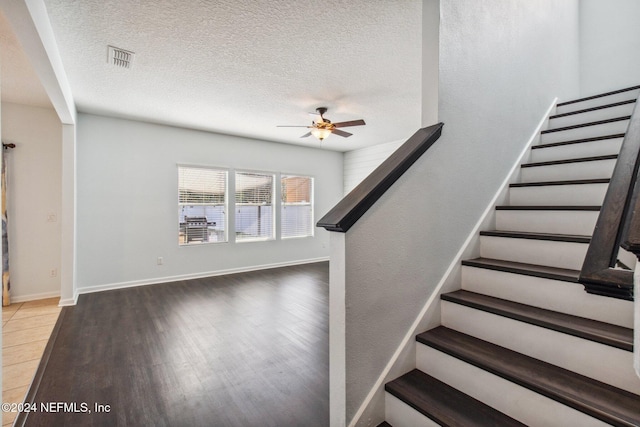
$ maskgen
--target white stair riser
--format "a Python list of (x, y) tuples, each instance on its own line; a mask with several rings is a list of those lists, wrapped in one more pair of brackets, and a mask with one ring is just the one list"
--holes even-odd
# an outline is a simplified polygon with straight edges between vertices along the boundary
[(385, 391), (385, 420), (394, 427), (439, 427), (439, 425), (424, 415), (391, 394)]
[(521, 183), (569, 180), (610, 178), (616, 163), (616, 159), (581, 162), (552, 165), (521, 168)]
[(561, 127), (570, 126), (585, 123), (632, 115), (635, 103), (631, 103), (618, 106), (605, 108), (601, 109), (554, 118), (549, 120), (549, 129), (553, 129)]
[(543, 144), (568, 141), (600, 136), (610, 135), (614, 134), (625, 133), (628, 126), (628, 120), (625, 120), (584, 127), (549, 133), (541, 134), (540, 143)]
[(580, 270), (582, 266), (588, 245), (583, 243), (564, 242), (541, 240), (499, 237), (493, 236), (480, 236), (481, 257), (562, 268)]
[(568, 314), (609, 323), (629, 328), (633, 328), (633, 302), (615, 298), (605, 298), (585, 292), (582, 284), (549, 279), (468, 266), (462, 266), (462, 289), (478, 293)]
[(608, 185), (607, 183), (598, 183), (596, 184), (543, 185), (541, 186), (517, 187), (511, 187), (509, 190), (509, 204), (515, 206), (525, 206), (529, 205), (536, 206), (600, 206), (604, 199)]
[(527, 210), (523, 211), (517, 210), (496, 210), (496, 229), (506, 231), (518, 231), (561, 234), (586, 235), (591, 235), (594, 229), (599, 213), (599, 211), (546, 211)]
[[(621, 388), (636, 394), (640, 393), (640, 382), (634, 374), (633, 363), (633, 353), (549, 329), (446, 301), (441, 301), (442, 325), (458, 331), (546, 362)], [(601, 361), (607, 360), (606, 367)]]
[(588, 157), (601, 156), (619, 153), (623, 138), (610, 139), (594, 141), (543, 148), (531, 150), (530, 162), (539, 162), (570, 159)]
[(481, 369), (432, 348), (419, 343), (417, 347), (416, 362), (419, 369), (496, 409), (528, 425), (535, 426), (560, 426), (603, 427), (609, 425), (583, 413)]
[(628, 100), (637, 99), (638, 95), (640, 91), (636, 89), (632, 91), (627, 91), (616, 94), (585, 101), (569, 104), (565, 106), (557, 106), (555, 114), (563, 114), (569, 112), (581, 110)]

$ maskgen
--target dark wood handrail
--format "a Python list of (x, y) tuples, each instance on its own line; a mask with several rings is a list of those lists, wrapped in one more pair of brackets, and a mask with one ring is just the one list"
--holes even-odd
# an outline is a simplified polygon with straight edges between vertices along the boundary
[(433, 145), (441, 135), (443, 123), (439, 123), (428, 127), (420, 129), (412, 136), (335, 206), (317, 223), (317, 227), (322, 227), (330, 231), (347, 232), (357, 221), (391, 186), (399, 177), (403, 175), (416, 160)]
[(640, 165), (640, 116), (639, 99), (636, 103), (611, 179), (578, 280), (585, 286), (585, 290), (590, 293), (631, 300), (633, 299), (633, 271), (614, 269), (620, 246), (631, 248), (635, 245), (640, 246), (640, 217), (631, 213), (636, 210), (640, 211), (638, 204), (638, 191), (640, 191), (640, 184), (636, 185), (638, 180), (638, 169)]
[[(624, 249), (635, 254), (640, 261), (640, 165), (636, 163), (635, 178), (635, 183), (627, 212), (628, 212), (622, 234), (624, 238), (621, 245)], [(631, 137), (640, 140), (640, 120), (636, 120), (635, 123), (630, 123), (627, 134), (631, 134)]]

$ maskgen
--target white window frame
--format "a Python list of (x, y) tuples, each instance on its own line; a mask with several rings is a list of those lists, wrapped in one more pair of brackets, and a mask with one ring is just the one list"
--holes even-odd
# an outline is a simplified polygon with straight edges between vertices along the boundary
[[(280, 177), (280, 187), (281, 192), (280, 201), (281, 204), (280, 211), (281, 240), (301, 238), (314, 237), (315, 228), (314, 225), (314, 189), (314, 177), (306, 175), (294, 174), (287, 174), (283, 173)], [(284, 210), (288, 207), (303, 207), (308, 205), (309, 209), (309, 216), (308, 233), (303, 234), (285, 236), (285, 217)], [(309, 200), (305, 201), (286, 202), (287, 195), (284, 186), (285, 179), (289, 179), (291, 178), (300, 178), (309, 180), (310, 189), (308, 190)]]
[[(228, 243), (229, 213), (229, 169), (205, 166), (185, 165), (177, 164), (178, 186), (178, 243), (180, 247), (198, 246), (204, 244)], [(182, 177), (181, 170), (191, 170), (212, 171), (218, 173), (223, 173), (224, 177), (223, 190), (223, 202), (186, 202), (181, 200)], [(186, 223), (181, 221), (181, 218), (188, 207), (196, 207), (199, 206), (223, 207), (222, 229), (206, 224), (201, 224), (201, 231), (207, 234), (206, 240), (203, 233), (201, 240), (197, 238), (190, 242)], [(210, 239), (215, 234), (216, 240)]]
[[(234, 230), (235, 240), (237, 243), (258, 242), (276, 240), (276, 217), (277, 213), (276, 198), (276, 174), (271, 172), (243, 170), (236, 170), (234, 174), (234, 181), (235, 185), (234, 194)], [(241, 237), (239, 228), (241, 221), (239, 216), (239, 212), (242, 207), (250, 207), (255, 206), (259, 208), (263, 206), (271, 206), (271, 221), (270, 225), (271, 231), (270, 235), (263, 237)], [(270, 203), (262, 203), (240, 202), (238, 200), (240, 194), (242, 194), (243, 189), (239, 188), (239, 175), (251, 175), (269, 177), (271, 178), (271, 197)]]

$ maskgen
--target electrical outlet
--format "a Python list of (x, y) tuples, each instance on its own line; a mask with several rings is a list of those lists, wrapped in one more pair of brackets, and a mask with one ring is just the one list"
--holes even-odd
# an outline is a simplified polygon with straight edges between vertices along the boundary
[(50, 278), (54, 278), (57, 277), (57, 270), (58, 269), (54, 268), (50, 270)]
[(47, 222), (55, 222), (57, 221), (57, 217), (55, 213), (48, 213), (47, 216)]
[(164, 264), (164, 262), (163, 257), (158, 257), (157, 260), (157, 265), (159, 265), (159, 266)]

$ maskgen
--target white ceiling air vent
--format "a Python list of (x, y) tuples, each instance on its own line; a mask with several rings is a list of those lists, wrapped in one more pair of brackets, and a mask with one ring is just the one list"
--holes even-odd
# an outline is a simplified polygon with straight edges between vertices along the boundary
[(129, 51), (112, 46), (108, 46), (108, 62), (113, 65), (123, 68), (130, 69), (134, 58), (134, 52)]

